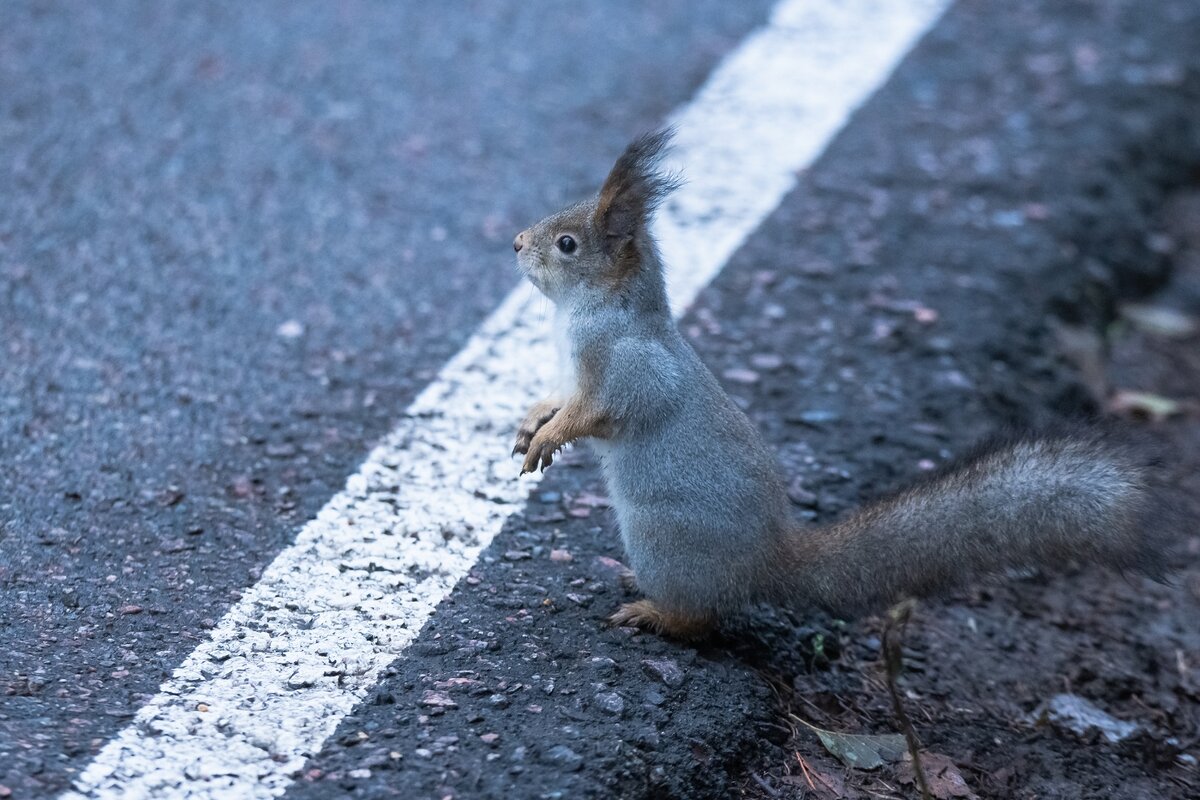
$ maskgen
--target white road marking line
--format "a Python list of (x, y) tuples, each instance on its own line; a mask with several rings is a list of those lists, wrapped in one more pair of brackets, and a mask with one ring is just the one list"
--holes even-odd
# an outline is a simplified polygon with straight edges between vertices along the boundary
[[(248, 591), (119, 735), (102, 749), (65, 797), (268, 797), (280, 795), (394, 659), (413, 641), (437, 605), (472, 567), (509, 515), (519, 510), (536, 478), (517, 481), (518, 463), (508, 456), (515, 424), (552, 378), (546, 371), (555, 363), (540, 301), (526, 286), (514, 290), (409, 408), (397, 427)], [(679, 134), (671, 162), (689, 181), (662, 211), (656, 229), (666, 263), (673, 308), (681, 312), (796, 183), (796, 172), (813, 162), (859, 104), (879, 86), (914, 42), (940, 15), (950, 0), (782, 0), (768, 22), (722, 61), (695, 98), (672, 117)]]

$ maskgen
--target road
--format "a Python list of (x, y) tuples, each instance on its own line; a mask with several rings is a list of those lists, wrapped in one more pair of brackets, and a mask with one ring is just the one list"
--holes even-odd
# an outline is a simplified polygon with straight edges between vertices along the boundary
[[(692, 102), (716, 68), (771, 19), (769, 2), (441, 5), (260, 3), (234, 7), (121, 2), (60, 13), (34, 3), (11, 3), (0, 44), (0, 320), (0, 632), (0, 783), (18, 796), (52, 796), (68, 788), (122, 730), (155, 739), (134, 717), (271, 569), (517, 284), (508, 242), (529, 221), (593, 190), (623, 143)], [(1045, 421), (1084, 402), (1078, 381), (1057, 355), (1043, 317), (1048, 306), (1076, 322), (1101, 322), (1113, 297), (1157, 284), (1164, 266), (1146, 246), (1147, 206), (1185, 172), (1197, 144), (1200, 15), (1188, 2), (1161, 0), (1152, 16), (1116, 0), (1091, 7), (1025, 2), (1005, 11), (974, 1), (952, 7), (729, 260), (681, 321), (697, 348), (768, 436), (796, 487), (797, 515), (823, 520), (944, 460), (999, 423)], [(356, 687), (345, 708), (296, 705), (330, 729), (312, 743), (265, 742), (258, 790), (297, 796), (724, 796), (772, 740), (776, 711), (765, 672), (790, 674), (813, 662), (812, 637), (832, 621), (764, 612), (714, 644), (695, 650), (602, 625), (619, 596), (612, 560), (622, 558), (594, 464), (582, 451), (555, 465), (428, 618), (368, 679), (333, 653), (328, 674), (294, 677), (295, 693)], [(179, 763), (155, 794), (192, 797), (250, 780)], [(79, 784), (85, 793), (121, 793), (122, 774)], [(195, 710), (196, 727), (221, 731), (217, 702)]]

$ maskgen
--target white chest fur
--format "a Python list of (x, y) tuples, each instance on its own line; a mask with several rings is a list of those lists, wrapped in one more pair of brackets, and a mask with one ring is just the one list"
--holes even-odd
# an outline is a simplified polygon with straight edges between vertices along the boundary
[(573, 348), (573, 342), (570, 333), (570, 315), (566, 310), (556, 309), (554, 319), (553, 331), (557, 358), (557, 369), (556, 392), (565, 399), (574, 393), (577, 387), (577, 378)]

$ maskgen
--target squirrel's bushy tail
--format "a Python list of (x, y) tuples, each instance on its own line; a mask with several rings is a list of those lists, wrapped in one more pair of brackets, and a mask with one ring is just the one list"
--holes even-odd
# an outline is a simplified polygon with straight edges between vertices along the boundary
[(876, 610), (901, 598), (926, 596), (1010, 567), (1049, 567), (1077, 560), (1161, 575), (1163, 531), (1155, 525), (1157, 499), (1151, 485), (1151, 464), (1134, 449), (1092, 433), (1080, 435), (1034, 436), (992, 443), (928, 479), (826, 527), (800, 528), (787, 538), (776, 585), (787, 600), (820, 605), (840, 613)]

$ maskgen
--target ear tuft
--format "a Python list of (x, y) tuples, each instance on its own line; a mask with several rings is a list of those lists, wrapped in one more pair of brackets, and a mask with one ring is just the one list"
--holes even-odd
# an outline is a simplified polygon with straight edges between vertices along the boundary
[(674, 135), (673, 128), (665, 128), (641, 136), (630, 144), (614, 165), (601, 189), (596, 212), (597, 227), (603, 234), (606, 250), (611, 252), (644, 230), (657, 207), (681, 182), (678, 176), (660, 170), (660, 162)]

